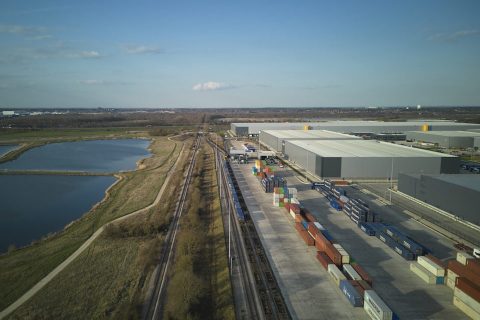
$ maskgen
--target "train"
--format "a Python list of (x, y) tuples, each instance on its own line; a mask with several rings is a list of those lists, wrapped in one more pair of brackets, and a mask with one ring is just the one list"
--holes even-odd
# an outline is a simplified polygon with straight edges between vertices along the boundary
[(231, 177), (232, 175), (232, 170), (230, 164), (227, 160), (223, 160), (223, 168), (225, 175), (227, 179), (228, 189), (231, 196), (232, 201), (233, 199), (233, 204), (237, 219), (242, 222), (246, 221), (248, 217), (248, 214), (242, 209), (237, 192), (232, 179)]

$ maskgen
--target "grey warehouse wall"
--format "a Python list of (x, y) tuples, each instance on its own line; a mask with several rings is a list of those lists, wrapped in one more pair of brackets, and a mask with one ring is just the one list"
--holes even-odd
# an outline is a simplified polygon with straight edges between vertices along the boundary
[(285, 140), (285, 154), (287, 159), (294, 162), (302, 167), (311, 173), (315, 173), (316, 167), (316, 155), (313, 153), (295, 145)]
[(462, 186), (438, 179), (434, 176), (427, 176), (423, 175), (417, 178), (410, 175), (399, 175), (398, 187), (400, 191), (441, 209), (471, 222), (480, 226), (480, 216), (478, 208), (480, 207), (480, 192)]

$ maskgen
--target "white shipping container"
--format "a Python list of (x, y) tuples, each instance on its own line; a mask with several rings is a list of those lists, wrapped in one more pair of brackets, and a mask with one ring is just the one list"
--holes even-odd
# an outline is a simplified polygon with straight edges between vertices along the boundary
[(343, 264), (343, 269), (352, 280), (356, 280), (359, 281), (363, 279), (361, 277), (350, 264)]
[(293, 203), (299, 205), (300, 203), (296, 197), (295, 198), (291, 198), (290, 201), (290, 203)]
[(449, 269), (447, 269), (447, 277), (452, 279), (455, 283), (456, 278), (460, 276), (456, 274), (456, 273)]
[(436, 284), (436, 277), (426, 269), (421, 266), (418, 262), (413, 262), (411, 263), (410, 264), (410, 270), (420, 277), (422, 280), (429, 284)]
[(458, 287), (454, 289), (454, 296), (456, 297), (464, 303), (469, 307), (471, 308), (476, 312), (480, 314), (480, 302), (477, 301), (464, 292), (462, 291), (461, 291)]
[(455, 296), (453, 298), (453, 304), (468, 316), (473, 319), (478, 320), (480, 319), (480, 314), (476, 312), (462, 301)]
[(341, 255), (342, 257), (342, 264), (349, 264), (350, 262), (350, 257), (347, 251), (339, 244), (333, 244), (333, 245)]
[(339, 200), (345, 204), (349, 202), (349, 198), (345, 196), (341, 195), (343, 196), (340, 196)]
[(325, 227), (324, 227), (318, 222), (314, 222), (314, 224), (318, 230), (326, 230)]
[(461, 251), (457, 252), (456, 260), (460, 263), (466, 266), (468, 258), (469, 259), (474, 259), (474, 257), (469, 254), (465, 252), (459, 252)]
[(447, 286), (453, 290), (455, 289), (455, 279), (449, 278), (451, 277), (446, 277), (446, 281), (445, 282)]
[(378, 295), (374, 290), (365, 290), (364, 295), (364, 308), (369, 315), (372, 319), (387, 320), (391, 320), (393, 317), (393, 312)]
[(328, 271), (331, 277), (337, 285), (338, 286), (340, 285), (340, 281), (342, 280), (346, 280), (346, 279), (345, 275), (341, 272), (335, 264), (329, 264), (328, 267)]
[(445, 269), (424, 256), (419, 256), (417, 259), (418, 263), (423, 267), (433, 274), (433, 275), (442, 277), (445, 276)]
[(291, 210), (289, 211), (291, 216), (292, 216), (293, 219), (295, 219), (295, 212), (294, 212)]

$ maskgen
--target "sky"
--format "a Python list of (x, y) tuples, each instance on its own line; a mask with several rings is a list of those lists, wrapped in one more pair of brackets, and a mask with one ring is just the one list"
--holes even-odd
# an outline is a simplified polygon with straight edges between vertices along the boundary
[(318, 107), (435, 105), (480, 106), (480, 0), (402, 0), (370, 0), (230, 1), (121, 1), (105, 0), (99, 1), (1, 0), (0, 5), (0, 108), (58, 107), (204, 107), (227, 108), (256, 107)]

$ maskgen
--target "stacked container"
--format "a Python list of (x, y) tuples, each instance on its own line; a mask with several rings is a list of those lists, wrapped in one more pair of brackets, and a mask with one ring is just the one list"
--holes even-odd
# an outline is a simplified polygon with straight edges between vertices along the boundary
[(426, 282), (430, 284), (443, 284), (445, 275), (445, 268), (430, 259), (429, 257), (419, 256), (416, 262), (411, 263), (410, 270), (411, 270)]
[(393, 319), (393, 312), (386, 304), (378, 295), (374, 290), (364, 290), (364, 308), (368, 315), (373, 319), (378, 320), (378, 319), (383, 320), (389, 320)]
[(362, 278), (350, 264), (343, 264), (343, 270), (350, 279), (358, 281), (363, 280)]
[(340, 289), (343, 293), (352, 306), (357, 307), (362, 307), (364, 302), (363, 303), (363, 298), (355, 287), (359, 286), (358, 285), (357, 281), (341, 280), (339, 286)]
[(288, 203), (288, 188), (286, 187), (276, 187), (274, 188), (273, 199), (273, 205), (279, 207), (284, 207), (284, 205), (285, 199)]
[(327, 268), (328, 272), (330, 275), (332, 279), (336, 284), (338, 286), (340, 286), (340, 282), (343, 280), (347, 280), (346, 279), (345, 275), (340, 271), (336, 264), (329, 264)]
[(333, 245), (337, 251), (338, 251), (341, 256), (341, 262), (342, 264), (346, 264), (350, 263), (350, 256), (346, 250), (339, 244), (333, 244)]
[(447, 286), (454, 290), (453, 304), (468, 316), (474, 319), (480, 319), (480, 260), (475, 258), (464, 252), (457, 252), (457, 261), (453, 260), (448, 262), (447, 276), (446, 281)]

